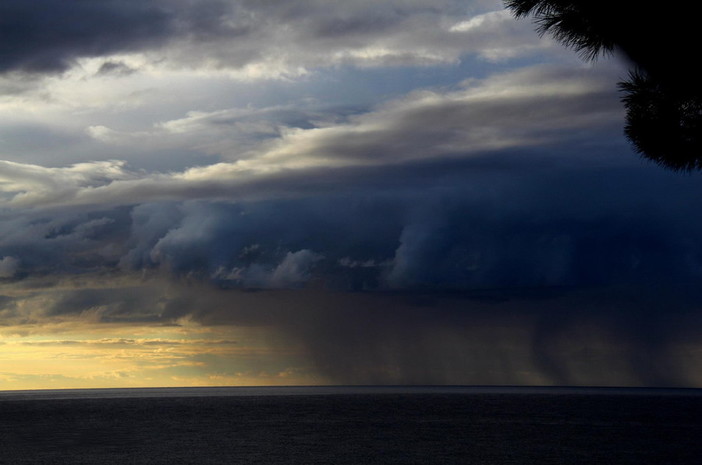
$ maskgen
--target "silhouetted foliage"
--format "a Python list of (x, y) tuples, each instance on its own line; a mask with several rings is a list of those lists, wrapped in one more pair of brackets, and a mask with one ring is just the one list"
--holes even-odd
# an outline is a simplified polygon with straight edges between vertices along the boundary
[(615, 45), (614, 39), (607, 32), (609, 27), (607, 19), (611, 16), (595, 15), (590, 10), (593, 3), (580, 1), (528, 0), (506, 0), (505, 4), (512, 10), (517, 17), (532, 15), (536, 18), (537, 29), (540, 34), (551, 33), (556, 39), (580, 52), (587, 59), (593, 59), (602, 52), (611, 52)]
[(637, 0), (505, 0), (505, 5), (518, 17), (533, 16), (540, 34), (551, 33), (555, 39), (579, 52), (586, 59), (592, 60), (603, 54), (619, 51), (633, 63), (635, 69), (628, 81), (618, 84), (623, 93), (622, 100), (627, 111), (627, 122), (624, 132), (639, 153), (661, 165), (676, 170), (702, 169), (702, 92), (697, 64), (680, 53), (687, 49), (697, 51), (701, 36), (698, 24), (700, 6), (695, 2), (680, 2), (661, 5)]
[(640, 72), (633, 72), (628, 81), (620, 83), (620, 87), (625, 93), (623, 100), (627, 113), (627, 122), (625, 128), (625, 133), (638, 152), (661, 165), (677, 170), (687, 170), (702, 169), (702, 98), (698, 95), (692, 95), (686, 92), (681, 94), (667, 88)]

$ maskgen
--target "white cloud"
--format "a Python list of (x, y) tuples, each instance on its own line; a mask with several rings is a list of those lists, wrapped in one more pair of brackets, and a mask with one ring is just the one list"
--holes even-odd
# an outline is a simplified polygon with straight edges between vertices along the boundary
[(486, 26), (493, 27), (497, 25), (501, 25), (507, 21), (512, 21), (513, 17), (509, 11), (505, 10), (498, 11), (493, 11), (475, 16), (467, 20), (459, 22), (449, 28), (449, 32), (455, 32), (462, 33), (475, 30), (486, 27)]
[(14, 194), (13, 201), (19, 204), (32, 204), (46, 202), (55, 203), (72, 198), (83, 189), (90, 189), (117, 181), (133, 178), (136, 174), (126, 171), (124, 161), (112, 161), (85, 163), (80, 163), (64, 168), (52, 168), (4, 161), (0, 161), (0, 190), (5, 193)]

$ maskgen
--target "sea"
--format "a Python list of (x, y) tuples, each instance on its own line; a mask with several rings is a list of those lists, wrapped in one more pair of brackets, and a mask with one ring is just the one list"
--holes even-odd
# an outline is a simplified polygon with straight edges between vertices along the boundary
[(331, 386), (323, 387), (233, 387), (0, 391), (0, 464), (307, 464), (465, 464), (476, 465), (677, 464), (702, 465), (702, 390), (688, 389), (420, 386)]

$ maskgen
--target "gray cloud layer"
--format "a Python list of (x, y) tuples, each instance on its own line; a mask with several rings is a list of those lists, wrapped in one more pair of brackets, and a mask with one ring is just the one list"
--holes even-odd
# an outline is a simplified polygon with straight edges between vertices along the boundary
[(204, 144), (209, 137), (220, 142), (219, 150), (229, 161), (190, 169), (180, 173), (143, 173), (130, 171), (123, 162), (111, 161), (78, 164), (63, 168), (51, 168), (13, 162), (0, 162), (0, 190), (6, 193), (6, 205), (14, 207), (45, 207), (67, 205), (131, 204), (152, 201), (210, 198), (249, 200), (285, 195), (305, 195), (311, 188), (330, 189), (329, 176), (341, 181), (355, 177), (354, 172), (365, 169), (396, 169), (403, 164), (458, 159), (519, 147), (540, 146), (575, 141), (582, 137), (599, 138), (612, 132), (610, 126), (620, 121), (621, 113), (607, 73), (583, 70), (574, 71), (556, 67), (536, 67), (465, 83), (449, 91), (420, 91), (382, 105), (372, 111), (346, 118), (339, 122), (312, 124), (311, 118), (301, 127), (280, 126), (262, 139), (259, 133), (235, 136), (229, 140), (220, 134), (230, 131), (237, 132), (237, 122), (251, 126), (246, 114), (191, 114), (188, 118), (162, 123), (150, 133), (116, 133), (105, 127), (92, 127), (94, 137), (139, 146), (157, 138), (176, 144)]
[[(528, 26), (506, 21), (509, 14), (479, 16), (501, 7), (497, 1), (473, 2), (469, 7), (463, 2), (452, 0), (375, 2), (285, 2), (205, 0), (75, 1), (42, 0), (29, 3), (18, 0), (7, 0), (0, 8), (0, 72), (21, 72), (48, 73), (65, 71), (80, 58), (101, 57), (139, 52), (154, 52), (156, 59), (166, 58), (180, 64), (202, 65), (205, 61), (218, 67), (249, 68), (255, 74), (298, 73), (304, 67), (331, 64), (428, 64), (455, 62), (463, 53), (479, 53), (490, 57), (511, 56), (517, 48), (539, 48), (538, 40), (528, 34)], [(510, 34), (504, 35), (504, 27), (512, 29)], [(108, 65), (114, 71), (119, 64)]]

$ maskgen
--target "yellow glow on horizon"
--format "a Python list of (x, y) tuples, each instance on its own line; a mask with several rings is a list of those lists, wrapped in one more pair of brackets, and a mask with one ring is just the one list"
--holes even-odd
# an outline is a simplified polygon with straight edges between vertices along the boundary
[(132, 327), (105, 325), (55, 333), (49, 330), (42, 333), (35, 329), (29, 334), (22, 335), (19, 328), (3, 328), (0, 341), (0, 390), (83, 388), (214, 386), (237, 385), (241, 386), (264, 385), (326, 384), (325, 380), (311, 372), (305, 365), (298, 348), (272, 342), (270, 330), (258, 328), (179, 326), (136, 326)]

